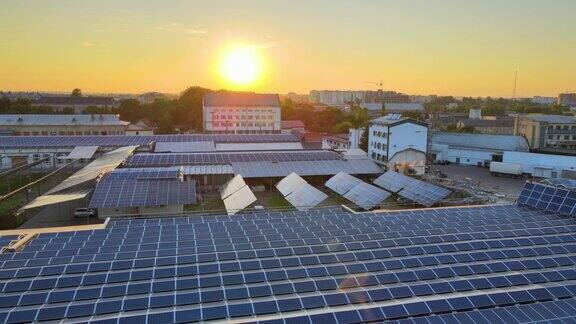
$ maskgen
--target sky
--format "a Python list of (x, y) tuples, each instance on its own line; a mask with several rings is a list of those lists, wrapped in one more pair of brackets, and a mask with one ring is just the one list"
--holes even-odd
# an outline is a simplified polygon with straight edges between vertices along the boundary
[[(1, 0), (0, 5), (0, 90), (67, 91), (79, 87), (85, 92), (130, 93), (152, 91), (176, 93), (194, 85), (215, 89), (247, 90), (261, 92), (294, 92), (306, 94), (313, 89), (378, 89), (377, 85), (367, 83), (383, 81), (383, 88), (411, 94), (429, 94), (467, 96), (513, 96), (514, 72), (518, 71), (517, 96), (557, 96), (559, 92), (576, 91), (576, 0), (317, 0), (267, 1), (213, 0), (209, 1), (169, 0)], [(240, 86), (230, 84), (219, 72), (219, 65), (228, 50), (239, 45), (252, 47), (261, 59), (261, 74), (253, 84)]]

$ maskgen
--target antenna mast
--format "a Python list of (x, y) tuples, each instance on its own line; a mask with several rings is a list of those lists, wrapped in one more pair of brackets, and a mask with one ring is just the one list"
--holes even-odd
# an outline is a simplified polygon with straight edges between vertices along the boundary
[(515, 72), (514, 82), (513, 91), (513, 98), (514, 102), (516, 100), (517, 84), (518, 69), (516, 69)]

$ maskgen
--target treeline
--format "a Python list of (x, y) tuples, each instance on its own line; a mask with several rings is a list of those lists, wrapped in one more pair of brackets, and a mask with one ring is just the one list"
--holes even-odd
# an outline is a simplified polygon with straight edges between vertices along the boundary
[[(441, 96), (425, 104), (427, 113), (442, 112), (467, 112), (473, 108), (480, 108), (483, 115), (496, 116), (503, 116), (509, 113), (531, 113), (554, 114), (560, 115), (569, 113), (570, 109), (568, 107), (555, 104), (553, 105), (547, 105), (532, 102), (530, 99), (521, 99), (515, 100), (503, 98), (479, 98), (465, 97), (461, 99), (457, 99), (451, 96)], [(455, 102), (458, 106), (456, 108), (450, 109), (447, 107)]]

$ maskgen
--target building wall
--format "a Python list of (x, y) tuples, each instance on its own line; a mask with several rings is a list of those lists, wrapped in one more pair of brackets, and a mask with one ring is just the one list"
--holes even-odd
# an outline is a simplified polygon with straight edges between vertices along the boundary
[(137, 130), (139, 131), (132, 130), (128, 130), (124, 133), (127, 135), (132, 135), (143, 136), (154, 135), (154, 131), (152, 130)]
[(370, 124), (369, 129), (369, 140), (368, 155), (378, 163), (385, 164), (389, 158), (393, 156), (398, 152), (411, 148), (422, 152), (427, 153), (428, 139), (428, 128), (421, 125), (407, 122), (396, 125), (390, 127), (386, 125), (376, 124)]
[(204, 127), (206, 132), (211, 133), (246, 134), (273, 133), (281, 133), (281, 107), (254, 107), (248, 108), (212, 107), (208, 106), (203, 108)]
[(576, 171), (576, 156), (568, 156), (549, 154), (544, 154), (520, 152), (505, 151), (503, 157), (503, 162), (512, 163), (516, 163), (522, 165), (522, 172), (531, 175), (534, 173), (534, 168), (543, 167), (552, 169), (556, 176), (554, 177), (560, 177), (563, 170)]
[[(69, 159), (58, 159), (59, 156), (66, 156), (71, 152), (73, 148), (28, 148), (26, 149), (0, 149), (0, 168), (5, 169), (9, 169), (18, 166), (18, 162), (26, 163), (31, 163), (45, 158), (49, 158), (49, 160), (33, 167), (36, 170), (57, 168), (73, 161)], [(82, 167), (92, 161), (96, 156), (92, 159), (82, 159), (75, 164), (74, 167)]]
[(388, 166), (391, 170), (394, 170), (402, 173), (406, 173), (406, 168), (413, 172), (415, 174), (420, 175), (425, 173), (426, 161), (426, 154), (422, 152), (418, 151), (410, 150), (405, 150), (394, 155), (389, 161)]
[(535, 121), (521, 116), (516, 118), (514, 128), (514, 135), (524, 136), (527, 140), (531, 149), (546, 150), (576, 151), (576, 123), (564, 124), (566, 123), (559, 124)]
[(350, 149), (350, 143), (348, 142), (344, 142), (331, 139), (332, 138), (323, 137), (322, 139), (322, 143), (323, 147), (327, 146), (333, 149)]
[(364, 135), (364, 128), (358, 128), (356, 129), (353, 128), (349, 129), (349, 137), (350, 149), (358, 149), (361, 141)]

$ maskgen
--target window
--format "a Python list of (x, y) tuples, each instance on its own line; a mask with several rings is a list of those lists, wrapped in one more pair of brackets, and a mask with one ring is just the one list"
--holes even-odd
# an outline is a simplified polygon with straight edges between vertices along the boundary
[(561, 126), (560, 125), (556, 125), (555, 128), (556, 130), (560, 130), (561, 128)]
[(549, 140), (553, 140), (554, 136), (553, 135), (549, 135), (548, 138)]
[(569, 140), (569, 135), (564, 135), (564, 140)]
[(563, 130), (569, 130), (569, 126), (568, 125), (564, 125), (563, 128)]

